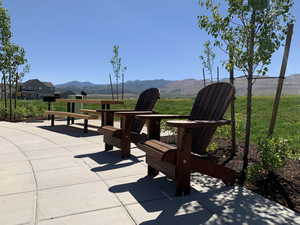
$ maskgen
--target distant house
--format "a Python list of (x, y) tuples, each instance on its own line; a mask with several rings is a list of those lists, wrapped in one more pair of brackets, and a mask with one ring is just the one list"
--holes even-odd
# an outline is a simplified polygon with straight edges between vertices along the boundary
[(29, 80), (21, 84), (21, 97), (25, 99), (39, 99), (44, 97), (45, 96), (53, 96), (55, 91), (55, 88), (52, 83), (48, 82), (41, 82), (40, 80), (36, 79), (31, 79), (33, 80)]

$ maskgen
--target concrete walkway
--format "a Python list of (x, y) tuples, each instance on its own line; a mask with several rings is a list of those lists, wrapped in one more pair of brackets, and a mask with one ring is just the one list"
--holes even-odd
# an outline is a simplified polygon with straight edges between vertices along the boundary
[(83, 134), (81, 125), (65, 127), (65, 121), (57, 122), (58, 126), (50, 127), (49, 121), (27, 123), (14, 123), (0, 122), (0, 225), (110, 225), (159, 224), (166, 225), (231, 224), (300, 224), (300, 215), (282, 206), (240, 187), (226, 187), (218, 180), (198, 174), (192, 174), (193, 188), (191, 195), (187, 197), (174, 197), (174, 183), (162, 176), (152, 180), (145, 177), (146, 169), (143, 152), (133, 148), (132, 152), (134, 156), (126, 160), (121, 159), (118, 151), (104, 152), (104, 147), (101, 136), (91, 127), (89, 134)]

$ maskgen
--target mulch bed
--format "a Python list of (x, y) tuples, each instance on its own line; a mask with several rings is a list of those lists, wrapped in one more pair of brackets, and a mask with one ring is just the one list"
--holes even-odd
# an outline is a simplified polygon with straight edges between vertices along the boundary
[[(245, 186), (249, 189), (269, 199), (279, 203), (297, 212), (300, 212), (300, 160), (288, 160), (284, 168), (277, 171), (276, 174), (272, 174), (264, 178), (253, 183), (246, 182)], [(220, 164), (226, 165), (228, 167), (234, 170), (238, 173), (240, 173), (242, 168), (243, 162), (242, 158), (243, 156), (243, 146), (238, 146), (236, 154), (232, 158), (232, 152), (230, 144), (228, 141), (218, 139), (217, 142), (221, 147), (217, 149), (217, 151), (212, 152), (208, 152), (209, 158)], [(251, 150), (249, 154), (249, 164), (253, 163), (258, 161), (258, 155), (255, 146), (251, 146)]]

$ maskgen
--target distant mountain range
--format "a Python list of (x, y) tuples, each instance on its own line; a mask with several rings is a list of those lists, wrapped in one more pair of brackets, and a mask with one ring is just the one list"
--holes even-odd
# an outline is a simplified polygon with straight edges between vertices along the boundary
[[(194, 96), (200, 89), (204, 87), (204, 83), (203, 80), (189, 79), (172, 81), (170, 80), (158, 79), (156, 80), (143, 80), (127, 81), (124, 85), (125, 93), (137, 94), (144, 90), (148, 88), (154, 87), (159, 88), (162, 96), (165, 97), (185, 97)], [(65, 91), (69, 90), (79, 94), (82, 90), (90, 94), (110, 94), (111, 90), (110, 85), (106, 84), (95, 84), (88, 82), (71, 81), (66, 83), (62, 84), (55, 85), (56, 91)], [(253, 88), (254, 95), (260, 96), (263, 95), (274, 95), (276, 90), (277, 84), (277, 79), (271, 79), (256, 79)], [(287, 76), (284, 82), (283, 94), (288, 95), (300, 95), (300, 74), (295, 74), (293, 75)], [(247, 82), (246, 78), (242, 77), (243, 78), (235, 78), (235, 85), (238, 96), (245, 96), (247, 91)], [(228, 82), (228, 79), (223, 79), (222, 82)], [(208, 80), (205, 84), (209, 84)]]

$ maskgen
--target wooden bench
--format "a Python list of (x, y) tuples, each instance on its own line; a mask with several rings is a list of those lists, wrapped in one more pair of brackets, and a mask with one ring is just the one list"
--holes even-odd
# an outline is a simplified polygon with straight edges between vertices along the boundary
[(83, 113), (92, 116), (89, 118), (94, 119), (98, 119), (99, 117), (102, 113), (96, 110), (86, 109), (80, 109), (80, 113), (81, 112)]
[(55, 111), (47, 111), (46, 110), (45, 115), (50, 115), (51, 117), (51, 126), (55, 126), (54, 125), (55, 116), (66, 117), (67, 117), (67, 125), (71, 125), (70, 124), (71, 117), (72, 118), (84, 119), (84, 133), (87, 133), (88, 131), (88, 120), (90, 117), (89, 115), (74, 113), (69, 112)]

